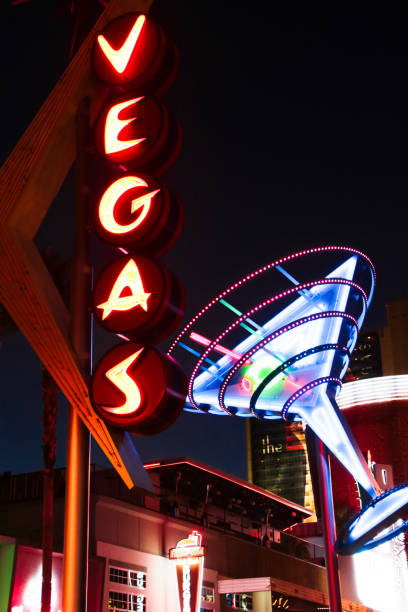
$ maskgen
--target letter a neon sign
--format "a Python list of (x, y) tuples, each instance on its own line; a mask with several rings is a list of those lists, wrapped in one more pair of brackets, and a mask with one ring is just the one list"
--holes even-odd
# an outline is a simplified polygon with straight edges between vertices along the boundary
[[(102, 320), (106, 319), (113, 311), (127, 311), (139, 306), (147, 313), (148, 307), (147, 301), (151, 294), (145, 292), (139, 270), (134, 260), (130, 259), (118, 277), (114, 285), (107, 301), (97, 306), (98, 308), (103, 309), (103, 313)], [(132, 293), (123, 297), (123, 291), (128, 288)]]

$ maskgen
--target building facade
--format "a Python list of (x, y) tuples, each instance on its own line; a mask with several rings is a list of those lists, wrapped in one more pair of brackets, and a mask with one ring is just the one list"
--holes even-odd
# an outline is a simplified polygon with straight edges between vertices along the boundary
[[(90, 541), (90, 563), (89, 612), (180, 612), (175, 566), (169, 558), (169, 550), (194, 530), (201, 532), (207, 550), (200, 601), (200, 611), (251, 610), (261, 612), (289, 609), (295, 612), (317, 611), (329, 607), (325, 570), (322, 564), (323, 553), (322, 548), (286, 534), (287, 528), (311, 515), (306, 509), (252, 484), (190, 459), (157, 462), (146, 466), (157, 494), (127, 490), (113, 470), (94, 470), (92, 476)], [(38, 549), (41, 530), (41, 473), (0, 477), (0, 523), (5, 534), (0, 541), (0, 598), (6, 612), (40, 612), (39, 597), (41, 586), (38, 564), (41, 554)], [(61, 469), (57, 474), (55, 509), (56, 522), (56, 546), (61, 546), (64, 499), (61, 495), (65, 472)], [(345, 580), (343, 610), (358, 612), (367, 612), (367, 608), (357, 599), (353, 581)], [(55, 589), (52, 612), (59, 612), (62, 559), (61, 550), (56, 550), (53, 582)], [(21, 562), (27, 555), (36, 558), (36, 566)]]

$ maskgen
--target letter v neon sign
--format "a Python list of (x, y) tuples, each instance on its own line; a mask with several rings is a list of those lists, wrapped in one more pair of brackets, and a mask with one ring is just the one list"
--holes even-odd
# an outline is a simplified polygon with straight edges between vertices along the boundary
[(146, 19), (144, 15), (139, 15), (122, 46), (117, 49), (113, 49), (110, 44), (102, 34), (98, 36), (97, 41), (104, 54), (113, 67), (119, 74), (123, 74), (123, 73), (128, 65), (129, 61), (134, 50)]

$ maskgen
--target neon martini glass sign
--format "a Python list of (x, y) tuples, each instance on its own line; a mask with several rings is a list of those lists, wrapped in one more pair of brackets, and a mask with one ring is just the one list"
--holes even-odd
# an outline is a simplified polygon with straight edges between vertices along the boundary
[[(187, 324), (170, 348), (169, 353), (180, 347), (197, 356), (190, 376), (187, 410), (263, 419), (301, 420), (308, 425), (369, 495), (373, 501), (366, 514), (358, 517), (358, 527), (351, 525), (340, 538), (339, 551), (348, 553), (378, 544), (392, 536), (392, 531), (376, 538), (374, 525), (387, 526), (408, 504), (408, 487), (383, 495), (337, 406), (336, 399), (362, 324), (373, 295), (375, 273), (371, 262), (363, 253), (347, 247), (322, 247), (294, 254), (263, 267), (246, 276), (216, 297)], [(287, 266), (306, 256), (322, 257), (337, 254), (335, 267), (316, 280), (300, 282), (287, 270)], [(209, 311), (222, 306), (236, 317), (226, 323), (211, 341), (207, 338), (198, 345), (197, 340)], [(232, 304), (244, 287), (255, 281), (261, 282), (262, 298), (257, 297), (253, 306), (242, 311)], [(272, 271), (281, 273), (291, 284), (285, 290), (265, 297), (266, 275)], [(245, 336), (234, 345), (228, 345), (242, 329)], [(217, 348), (224, 347), (223, 356), (216, 355)], [(371, 539), (366, 539), (369, 530)]]

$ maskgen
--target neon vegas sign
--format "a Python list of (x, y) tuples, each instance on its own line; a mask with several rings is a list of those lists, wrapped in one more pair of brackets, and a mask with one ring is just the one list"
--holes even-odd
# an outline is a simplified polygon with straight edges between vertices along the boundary
[(147, 174), (140, 174), (140, 170), (159, 173), (168, 168), (178, 154), (181, 143), (181, 131), (177, 122), (157, 99), (152, 96), (161, 96), (174, 79), (177, 53), (159, 26), (140, 13), (128, 13), (109, 23), (96, 40), (93, 53), (93, 68), (107, 84), (119, 87), (120, 98), (111, 99), (101, 111), (95, 125), (95, 145), (102, 159), (122, 175), (104, 186), (95, 203), (95, 227), (101, 238), (127, 255), (107, 266), (97, 280), (93, 297), (93, 314), (102, 327), (129, 342), (115, 347), (104, 356), (97, 367), (92, 380), (91, 397), (95, 409), (105, 421), (116, 427), (142, 435), (157, 433), (170, 425), (179, 415), (184, 405), (186, 386), (184, 376), (177, 363), (141, 342), (155, 343), (167, 337), (178, 323), (184, 311), (184, 293), (181, 282), (150, 256), (161, 255), (169, 249), (180, 234), (183, 217), (181, 205), (161, 182)]
[(169, 554), (170, 560), (174, 561), (176, 565), (177, 580), (178, 584), (180, 606), (181, 612), (199, 612), (200, 606), (205, 549), (202, 543), (202, 534), (194, 530), (189, 534), (188, 538), (182, 540), (178, 542), (175, 548), (170, 549)]

